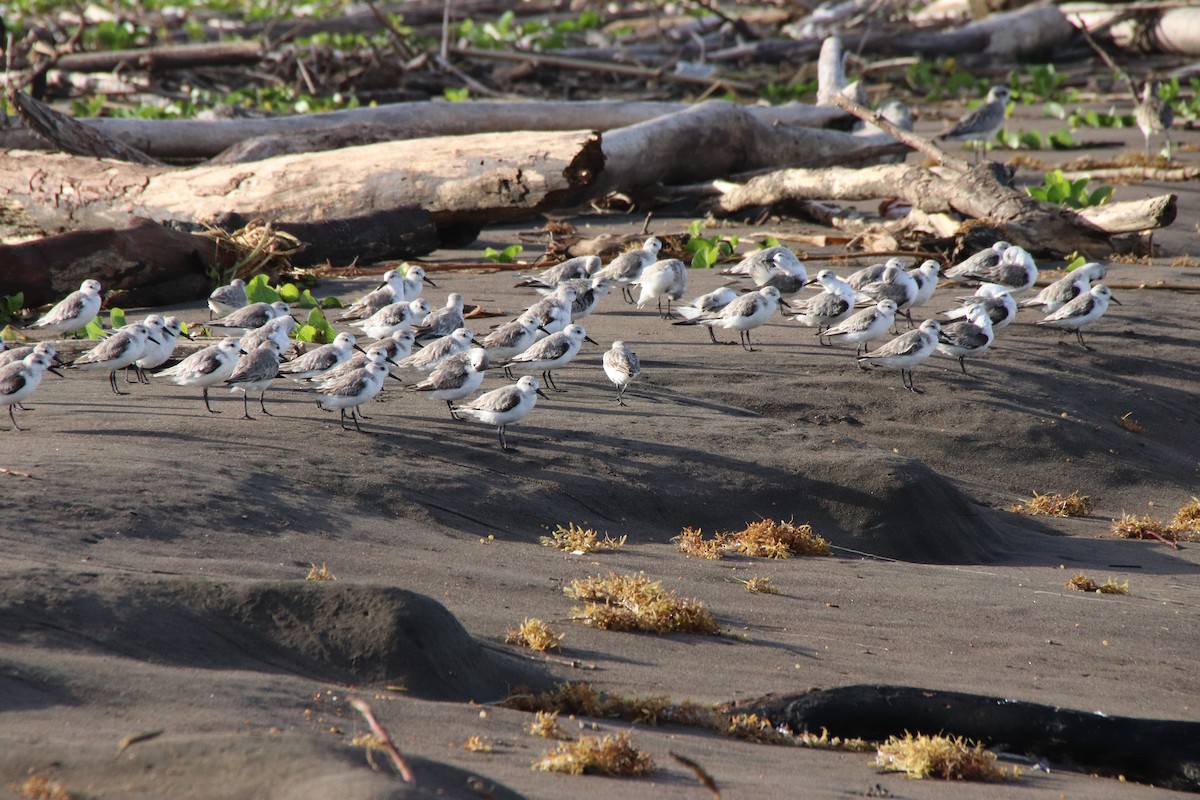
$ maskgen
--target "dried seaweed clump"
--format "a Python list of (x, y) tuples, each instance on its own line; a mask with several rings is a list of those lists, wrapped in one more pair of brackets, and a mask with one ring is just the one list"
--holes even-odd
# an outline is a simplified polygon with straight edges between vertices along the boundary
[(469, 752), (482, 753), (490, 753), (494, 751), (494, 745), (488, 738), (477, 735), (473, 735), (462, 745), (462, 749)]
[(1017, 767), (1007, 770), (996, 766), (996, 755), (979, 744), (961, 737), (914, 735), (907, 733), (903, 738), (892, 736), (877, 749), (876, 765), (886, 770), (906, 773), (909, 777), (918, 778), (934, 777), (949, 780), (987, 781), (1018, 780), (1021, 774)]
[(648, 774), (656, 768), (650, 754), (638, 750), (633, 746), (628, 732), (601, 738), (585, 736), (576, 741), (562, 743), (545, 753), (531, 765), (534, 771), (554, 772), (578, 775), (589, 774), (624, 776), (640, 776)]
[(795, 525), (793, 521), (779, 521), (764, 519), (750, 524), (743, 531), (731, 533), (738, 551), (746, 555), (773, 558), (788, 558), (794, 555), (830, 556), (831, 552), (828, 542), (822, 537), (816, 534), (810, 524)]
[(816, 534), (810, 524), (797, 525), (792, 521), (779, 521), (764, 519), (749, 524), (742, 531), (718, 533), (706, 540), (701, 530), (689, 527), (671, 541), (677, 542), (677, 549), (686, 554), (714, 560), (722, 558), (726, 553), (735, 552), (750, 556), (772, 558), (788, 558), (794, 555), (830, 556), (832, 552), (828, 542), (822, 537)]
[(47, 774), (34, 774), (25, 779), (19, 786), (19, 797), (25, 800), (72, 800), (75, 796), (69, 793), (60, 782), (52, 780)]
[(285, 272), (291, 269), (290, 255), (299, 251), (303, 245), (296, 237), (260, 220), (254, 220), (238, 230), (229, 231), (213, 226), (208, 226), (197, 234), (212, 239), (214, 243), (214, 260), (219, 266), (219, 274), (209, 275), (217, 283), (226, 283), (236, 277), (248, 280), (256, 274)]
[(534, 720), (525, 728), (530, 735), (552, 739), (565, 739), (569, 738), (564, 731), (558, 721), (559, 711), (536, 711)]
[(769, 577), (761, 576), (755, 576), (743, 581), (747, 591), (754, 593), (773, 594), (778, 594), (778, 590), (773, 584)]
[(533, 618), (526, 618), (519, 627), (508, 631), (506, 637), (506, 643), (526, 647), (537, 652), (542, 652), (559, 649), (561, 641), (566, 634), (553, 632), (548, 625), (539, 619)]
[(614, 572), (605, 577), (599, 576), (572, 581), (563, 591), (567, 596), (586, 603), (585, 607), (572, 609), (572, 618), (605, 630), (634, 631), (657, 633), (680, 632), (710, 634), (718, 634), (720, 630), (715, 620), (704, 604), (697, 600), (679, 598), (662, 587), (661, 582), (649, 580), (642, 572), (635, 575), (620, 575)]
[(1115, 579), (1109, 578), (1104, 584), (1098, 584), (1091, 578), (1082, 573), (1078, 573), (1063, 585), (1069, 588), (1090, 593), (1111, 594), (1119, 594), (1126, 595), (1130, 594), (1128, 581), (1118, 583)]
[(588, 553), (606, 550), (615, 550), (625, 546), (628, 537), (623, 536), (618, 539), (612, 539), (606, 532), (602, 540), (596, 530), (578, 526), (571, 521), (565, 528), (559, 524), (549, 536), (542, 536), (540, 540), (543, 546), (549, 546), (561, 550), (574, 553)]
[(306, 576), (306, 580), (311, 581), (332, 581), (337, 580), (336, 576), (332, 574), (324, 563), (319, 569), (315, 564), (310, 564), (310, 570)]
[(1183, 506), (1176, 514), (1171, 523), (1171, 528), (1179, 534), (1190, 534), (1181, 537), (1188, 541), (1195, 541), (1200, 534), (1200, 498), (1193, 497), (1191, 501)]
[(1032, 499), (1014, 505), (1011, 510), (1017, 513), (1061, 517), (1078, 517), (1087, 515), (1091, 511), (1092, 501), (1090, 497), (1081, 495), (1073, 490), (1069, 496), (1058, 493), (1039, 494), (1035, 491)]

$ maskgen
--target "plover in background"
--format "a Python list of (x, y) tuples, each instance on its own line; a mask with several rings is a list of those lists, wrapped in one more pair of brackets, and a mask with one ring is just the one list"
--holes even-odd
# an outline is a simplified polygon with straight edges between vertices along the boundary
[(1004, 124), (1008, 102), (1012, 94), (1006, 86), (994, 86), (989, 90), (984, 103), (965, 115), (953, 128), (937, 137), (942, 140), (970, 142), (978, 161), (986, 149), (988, 142), (994, 138)]
[(248, 305), (249, 301), (246, 290), (246, 282), (240, 278), (233, 278), (229, 284), (218, 287), (211, 292), (207, 302), (210, 312), (210, 319), (214, 317), (224, 317)]
[(1149, 81), (1143, 85), (1142, 95), (1135, 112), (1135, 121), (1145, 140), (1145, 153), (1148, 157), (1150, 153), (1151, 137), (1162, 134), (1165, 140), (1165, 154), (1168, 161), (1171, 157), (1170, 129), (1174, 121), (1174, 113), (1170, 104), (1163, 101), (1158, 94), (1158, 82)]
[(338, 321), (347, 321), (367, 318), (385, 306), (406, 300), (405, 277), (401, 270), (391, 269), (384, 273), (382, 283), (374, 290), (363, 295), (350, 304), (338, 318)]

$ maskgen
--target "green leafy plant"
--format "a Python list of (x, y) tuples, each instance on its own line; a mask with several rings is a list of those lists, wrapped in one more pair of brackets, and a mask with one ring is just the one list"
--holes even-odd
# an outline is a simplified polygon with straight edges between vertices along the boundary
[(1045, 174), (1043, 185), (1039, 187), (1030, 187), (1026, 190), (1031, 197), (1049, 203), (1068, 206), (1072, 208), (1081, 208), (1105, 204), (1111, 197), (1115, 188), (1106, 185), (1102, 185), (1090, 191), (1087, 187), (1091, 177), (1084, 176), (1072, 181), (1066, 178), (1061, 170), (1055, 170)]
[(512, 263), (523, 250), (523, 246), (514, 244), (506, 247), (502, 250), (497, 250), (491, 247), (487, 247), (483, 253), (483, 258), (496, 263)]
[(19, 318), (24, 308), (24, 295), (22, 291), (12, 295), (8, 295), (0, 297), (0, 327), (3, 327), (13, 320)]
[(246, 292), (249, 303), (255, 303), (259, 302), (272, 303), (282, 300), (281, 294), (269, 285), (269, 277), (263, 273), (255, 276), (246, 282)]
[(1054, 64), (1034, 64), (1025, 67), (1024, 74), (1013, 71), (1009, 73), (1009, 86), (1013, 99), (1020, 103), (1029, 104), (1041, 101), (1060, 101), (1072, 98), (1077, 93), (1065, 89), (1066, 76), (1057, 72)]
[(465, 87), (461, 88), (447, 87), (443, 91), (444, 98), (450, 102), (464, 102), (470, 100), (470, 93), (469, 89)]
[(110, 327), (114, 329), (123, 327), (127, 324), (126, 315), (123, 309), (115, 307), (110, 309), (109, 316)]
[(814, 99), (819, 83), (815, 80), (783, 83), (768, 82), (761, 90), (761, 96), (772, 105), (777, 105), (791, 102)]
[(500, 49), (506, 46), (514, 45), (521, 49), (539, 51), (561, 49), (574, 41), (582, 41), (580, 34), (600, 27), (602, 20), (595, 11), (585, 10), (576, 18), (553, 23), (543, 19), (519, 21), (513, 11), (507, 10), (493, 21), (477, 22), (469, 17), (460, 24), (457, 32), (460, 39), (471, 46), (482, 49)]
[(1077, 149), (1081, 146), (1066, 127), (1044, 135), (1037, 131), (1018, 130), (1014, 132), (1003, 129), (997, 133), (996, 140), (1008, 149), (1059, 150)]
[(1136, 124), (1133, 114), (1122, 114), (1117, 112), (1114, 105), (1107, 112), (1101, 111), (1077, 109), (1069, 113), (1066, 118), (1069, 125), (1075, 128), (1084, 127), (1110, 129), (1116, 129), (1132, 127)]
[(909, 67), (906, 71), (906, 81), (913, 91), (924, 94), (928, 100), (935, 101), (967, 93), (982, 97), (988, 90), (987, 82), (959, 69), (954, 59), (939, 59), (932, 61), (922, 59)]
[(331, 343), (336, 336), (336, 332), (323, 313), (320, 308), (312, 308), (306, 322), (297, 328), (293, 335), (296, 340), (321, 344)]
[(698, 269), (709, 269), (715, 266), (721, 259), (732, 256), (739, 240), (737, 236), (721, 237), (705, 237), (701, 235), (704, 224), (702, 220), (695, 220), (689, 226), (688, 230), (689, 238), (684, 247), (685, 252), (691, 255), (691, 267)]

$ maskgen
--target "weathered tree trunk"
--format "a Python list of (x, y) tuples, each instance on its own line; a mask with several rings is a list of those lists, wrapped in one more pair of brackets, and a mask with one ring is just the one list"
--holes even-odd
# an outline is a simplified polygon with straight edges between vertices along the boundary
[(136, 69), (150, 71), (184, 69), (201, 66), (230, 66), (256, 63), (263, 58), (263, 48), (259, 43), (252, 41), (169, 45), (138, 49), (69, 53), (58, 58), (55, 62), (55, 69), (65, 72), (109, 72)]
[(203, 296), (214, 285), (208, 274), (217, 270), (213, 240), (171, 229), (142, 218), (121, 231), (110, 228), (73, 232), (14, 245), (0, 245), (0, 296), (23, 291), (26, 306), (33, 307), (57, 300), (77, 289), (82, 280), (98, 279), (105, 290), (129, 290), (121, 302), (131, 305), (160, 305)]
[(659, 184), (688, 184), (721, 176), (787, 166), (817, 167), (832, 164), (867, 164), (882, 155), (907, 152), (905, 148), (889, 136), (861, 137), (837, 131), (764, 123), (743, 107), (727, 102), (713, 102), (676, 114), (608, 132), (603, 139), (606, 167), (590, 194), (595, 195), (630, 191)]
[[(77, 120), (154, 158), (177, 162), (210, 159), (234, 147), (256, 148), (264, 145), (251, 140), (276, 140), (283, 143), (268, 154), (302, 152), (380, 141), (495, 132), (591, 130), (604, 131), (627, 126), (696, 107), (687, 103), (603, 101), (523, 102), (474, 101), (465, 103), (417, 102), (312, 114), (252, 119), (222, 120), (145, 120), (121, 118), (93, 118)], [(850, 119), (839, 109), (798, 104), (750, 108), (746, 112), (765, 125), (823, 127)], [(0, 129), (0, 149), (33, 150), (45, 149), (48, 145), (23, 127)], [(289, 142), (314, 137), (315, 144), (302, 149)]]
[(528, 217), (542, 210), (576, 202), (604, 166), (598, 137), (587, 131), (560, 133), (521, 133), (452, 137), (384, 143), (321, 153), (277, 157), (253, 164), (175, 169), (43, 153), (11, 152), (0, 163), (0, 237), (42, 235), (80, 228), (121, 227), (138, 215), (159, 221), (214, 222), (229, 214), (269, 221), (304, 222), (353, 217), (385, 210), (421, 208), (430, 213), (436, 225), (476, 224)]
[(722, 195), (710, 202), (713, 210), (729, 214), (747, 207), (810, 199), (864, 200), (898, 196), (907, 199), (914, 207), (928, 213), (955, 212), (971, 219), (987, 220), (1005, 239), (1035, 253), (1061, 256), (1077, 250), (1095, 256), (1111, 251), (1110, 237), (1116, 234), (1164, 227), (1175, 220), (1176, 195), (1168, 195), (1148, 200), (1114, 204), (1080, 211), (1048, 206), (1008, 186), (1002, 165), (986, 162), (965, 173), (950, 172), (944, 177), (921, 167), (909, 165), (887, 165), (861, 169), (783, 170), (754, 178), (743, 185), (721, 184)]

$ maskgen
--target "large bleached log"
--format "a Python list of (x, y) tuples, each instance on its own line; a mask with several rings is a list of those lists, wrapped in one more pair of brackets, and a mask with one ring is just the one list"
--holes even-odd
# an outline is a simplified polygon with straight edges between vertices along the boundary
[(561, 133), (517, 133), (465, 136), (383, 143), (320, 153), (283, 156), (247, 165), (216, 166), (176, 169), (36, 152), (9, 152), (0, 166), (0, 237), (41, 235), (79, 228), (122, 227), (136, 216), (160, 221), (215, 222), (230, 214), (276, 222), (306, 222), (353, 217), (388, 209), (425, 209), (439, 227), (517, 219), (576, 201), (604, 166), (598, 137), (587, 130)]
[[(370, 136), (370, 142), (492, 132), (592, 130), (607, 131), (693, 108), (691, 104), (672, 102), (581, 101), (512, 102), (482, 101), (451, 103), (437, 101), (408, 103), (311, 114), (252, 119), (220, 120), (146, 120), (122, 118), (91, 118), (78, 121), (128, 145), (153, 158), (169, 161), (195, 161), (208, 159), (249, 140), (276, 139), (283, 143), (270, 150), (271, 154), (322, 149), (365, 143), (361, 137)], [(746, 112), (765, 125), (824, 127), (849, 119), (840, 109), (793, 103), (780, 106), (748, 108)], [(38, 150), (47, 146), (27, 129), (16, 127), (0, 130), (0, 149)], [(320, 145), (302, 148), (288, 142), (311, 137), (321, 140)], [(350, 138), (339, 140), (338, 131)]]
[(711, 202), (712, 210), (728, 214), (747, 208), (797, 200), (867, 200), (900, 196), (925, 213), (955, 212), (963, 217), (987, 221), (1005, 239), (1038, 254), (1064, 255), (1076, 250), (1096, 257), (1111, 251), (1110, 237), (1120, 233), (1151, 230), (1171, 224), (1176, 216), (1176, 195), (1166, 195), (1148, 200), (1119, 203), (1078, 211), (1044, 204), (1009, 186), (1004, 166), (988, 161), (965, 173), (949, 170), (941, 174), (914, 165), (885, 165), (859, 169), (781, 170), (754, 178), (742, 185), (720, 184), (722, 194)]
[(906, 148), (888, 136), (862, 137), (838, 131), (765, 123), (744, 107), (725, 102), (712, 102), (680, 113), (612, 131), (603, 137), (606, 168), (591, 193), (627, 192), (660, 184), (679, 185), (768, 168), (870, 163), (882, 155), (906, 152)]

